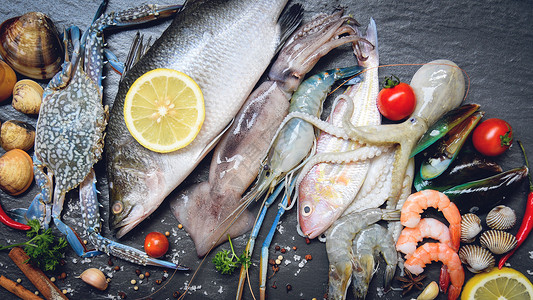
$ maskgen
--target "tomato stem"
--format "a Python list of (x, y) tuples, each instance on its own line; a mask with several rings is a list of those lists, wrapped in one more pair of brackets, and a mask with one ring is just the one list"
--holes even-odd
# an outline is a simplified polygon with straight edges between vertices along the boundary
[(400, 83), (400, 81), (398, 77), (394, 75), (392, 75), (390, 76), (385, 78), (383, 82), (383, 88), (392, 88), (396, 86)]

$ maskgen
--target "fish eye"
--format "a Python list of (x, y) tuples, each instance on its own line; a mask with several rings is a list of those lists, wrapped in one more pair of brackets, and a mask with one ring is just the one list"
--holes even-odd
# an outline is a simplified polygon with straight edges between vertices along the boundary
[(302, 210), (301, 212), (304, 217), (306, 217), (310, 215), (312, 211), (312, 207), (310, 205), (306, 204), (304, 206), (303, 204)]
[(122, 212), (124, 208), (124, 206), (122, 202), (115, 202), (112, 207), (112, 211), (114, 214), (118, 214)]

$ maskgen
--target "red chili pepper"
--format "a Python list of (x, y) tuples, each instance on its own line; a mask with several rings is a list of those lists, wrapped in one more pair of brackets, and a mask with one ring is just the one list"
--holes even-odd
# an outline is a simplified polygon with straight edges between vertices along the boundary
[(8, 216), (2, 208), (0, 205), (0, 222), (12, 228), (22, 230), (28, 230), (32, 228), (28, 225), (21, 223), (15, 221)]
[[(530, 192), (528, 194), (525, 213), (520, 227), (516, 236), (517, 244), (513, 250), (500, 259), (498, 266), (499, 270), (503, 267), (505, 263), (510, 257), (525, 240), (533, 228), (533, 181), (530, 173), (528, 170), (529, 185)], [(522, 144), (519, 140), (518, 143), (522, 149), (527, 166), (529, 171), (529, 166), (526, 154)]]

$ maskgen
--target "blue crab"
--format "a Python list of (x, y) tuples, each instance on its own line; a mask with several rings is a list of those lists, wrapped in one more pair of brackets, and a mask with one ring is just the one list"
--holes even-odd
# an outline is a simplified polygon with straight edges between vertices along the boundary
[[(151, 258), (144, 252), (115, 242), (100, 235), (101, 226), (93, 166), (100, 158), (103, 150), (104, 131), (108, 120), (108, 109), (102, 105), (102, 72), (104, 61), (104, 51), (103, 30), (110, 27), (133, 25), (172, 15), (180, 9), (182, 5), (160, 7), (153, 5), (146, 5), (116, 13), (102, 14), (108, 2), (104, 0), (100, 6), (91, 26), (80, 39), (80, 30), (76, 27), (71, 27), (64, 31), (65, 61), (60, 72), (55, 75), (49, 83), (44, 92), (42, 105), (36, 128), (34, 163), (35, 180), (41, 190), (23, 216), (27, 219), (39, 219), (43, 227), (47, 228), (52, 219), (60, 231), (65, 234), (69, 243), (79, 256), (90, 257), (105, 253), (139, 264), (161, 266), (169, 268), (188, 269), (169, 262)], [(83, 222), (90, 240), (95, 246), (96, 250), (88, 250), (74, 231), (60, 219), (66, 193), (78, 186)], [(68, 45), (70, 39), (73, 49), (71, 58), (68, 57)]]

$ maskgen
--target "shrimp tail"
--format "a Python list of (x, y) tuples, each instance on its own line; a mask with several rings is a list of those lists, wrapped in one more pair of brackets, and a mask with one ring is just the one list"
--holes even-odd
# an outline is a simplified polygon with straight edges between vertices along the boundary
[(459, 298), (461, 291), (462, 287), (461, 286), (457, 286), (451, 285), (448, 292), (448, 299), (450, 300), (454, 300)]
[(440, 272), (439, 284), (439, 288), (441, 292), (446, 293), (447, 290), (449, 286), (450, 280), (450, 276), (447, 269), (446, 265), (443, 265)]
[(382, 218), (382, 220), (389, 221), (398, 221), (400, 220), (400, 216), (401, 210), (397, 210), (383, 209)]

